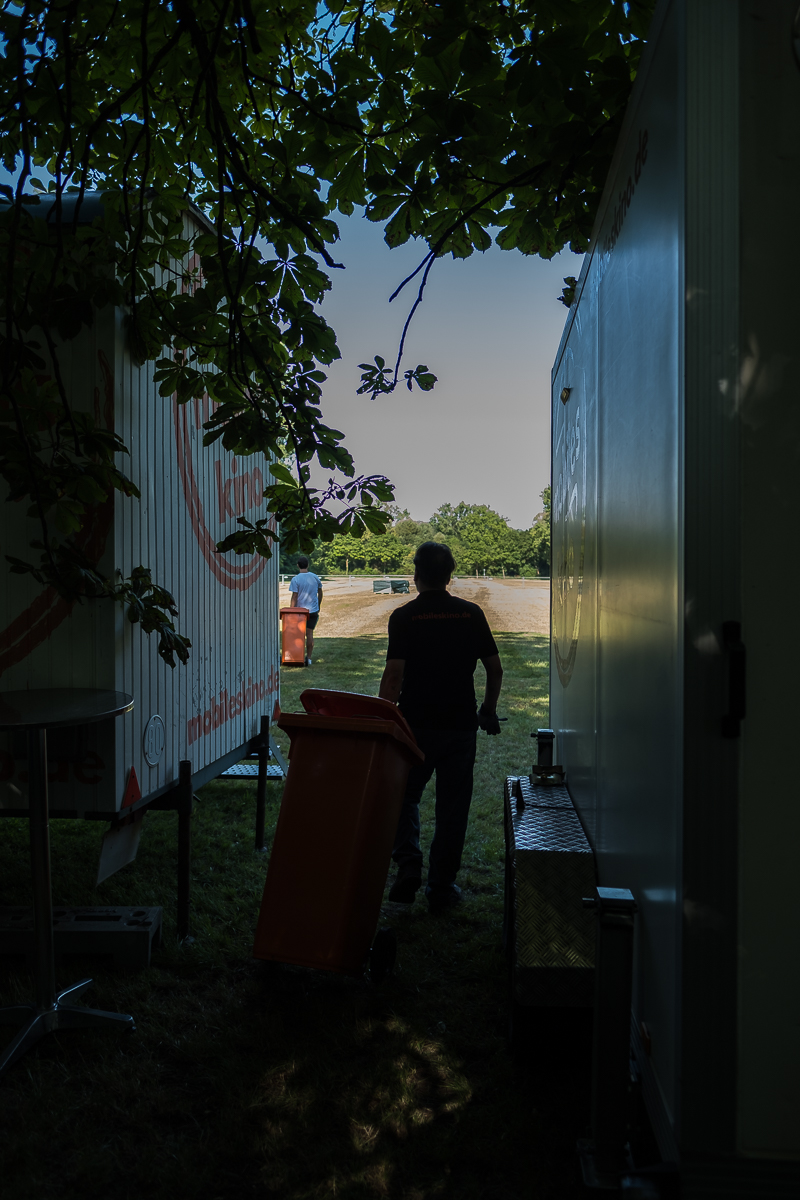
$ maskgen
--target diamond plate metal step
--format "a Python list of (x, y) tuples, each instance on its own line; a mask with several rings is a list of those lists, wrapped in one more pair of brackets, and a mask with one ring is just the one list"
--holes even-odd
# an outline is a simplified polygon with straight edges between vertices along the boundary
[(511, 974), (513, 1000), (524, 1005), (581, 1007), (592, 1005), (595, 931), (593, 914), (582, 907), (582, 896), (589, 894), (596, 884), (594, 856), (568, 792), (565, 786), (543, 786), (527, 777), (507, 777), (504, 792), (506, 849), (506, 901), (504, 936)]
[[(258, 763), (242, 762), (233, 765), (220, 774), (219, 778), (257, 778), (258, 774)], [(267, 779), (283, 779), (284, 775), (279, 764), (268, 764), (266, 769)]]

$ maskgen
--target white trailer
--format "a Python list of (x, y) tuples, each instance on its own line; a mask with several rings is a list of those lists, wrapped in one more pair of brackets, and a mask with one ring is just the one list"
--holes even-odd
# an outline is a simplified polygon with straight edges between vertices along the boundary
[(794, 607), (799, 573), (791, 567), (796, 473), (800, 467), (800, 299), (794, 282), (800, 273), (800, 73), (796, 0), (665, 0), (659, 5), (553, 371), (553, 565), (551, 717), (571, 793), (596, 855), (600, 885), (631, 889), (638, 905), (632, 1021), (633, 1049), (650, 1117), (664, 1160), (679, 1163), (683, 1198), (800, 1196), (800, 972), (797, 949), (800, 901), (796, 878), (800, 828), (795, 747), (800, 661), (799, 638), (781, 631), (783, 604)]
[[(50, 815), (115, 819), (124, 805), (127, 814), (175, 790), (181, 761), (190, 763), (195, 788), (241, 758), (259, 734), (262, 716), (270, 717), (279, 694), (278, 559), (217, 553), (215, 543), (235, 529), (238, 515), (255, 520), (267, 513), (262, 492), (270, 471), (263, 455), (236, 458), (218, 443), (202, 447), (202, 425), (209, 415), (209, 398), (183, 405), (158, 395), (151, 362), (137, 366), (127, 343), (122, 311), (110, 307), (96, 313), (93, 327), (60, 348), (61, 370), (75, 408), (93, 405), (95, 417), (120, 434), (132, 456), (120, 456), (119, 466), (141, 490), (140, 501), (116, 496), (97, 510), (77, 540), (107, 575), (148, 565), (155, 581), (172, 591), (179, 609), (178, 628), (192, 643), (188, 666), (168, 667), (157, 654), (157, 638), (143, 635), (118, 606), (103, 600), (72, 604), (27, 577), (0, 571), (0, 686), (4, 690), (65, 686), (110, 688), (134, 695), (134, 711), (118, 720), (67, 734), (50, 734)], [(3, 734), (0, 743), (0, 809), (6, 816), (27, 814), (26, 746)], [(34, 523), (6, 504), (5, 553), (29, 559), (28, 542), (37, 535)], [(195, 209), (185, 212), (185, 237), (189, 240), (210, 227)], [(170, 270), (176, 279), (198, 264), (191, 251), (185, 261), (173, 261)], [(87, 199), (86, 219), (96, 214), (97, 198)]]

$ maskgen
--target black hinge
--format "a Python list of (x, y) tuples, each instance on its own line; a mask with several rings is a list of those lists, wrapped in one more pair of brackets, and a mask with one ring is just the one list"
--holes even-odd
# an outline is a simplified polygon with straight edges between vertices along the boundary
[(725, 621), (722, 625), (723, 648), (727, 658), (728, 681), (727, 690), (728, 701), (727, 705), (728, 711), (722, 718), (722, 737), (733, 739), (740, 737), (740, 724), (746, 713), (746, 654), (745, 647), (741, 639), (741, 624), (737, 621)]

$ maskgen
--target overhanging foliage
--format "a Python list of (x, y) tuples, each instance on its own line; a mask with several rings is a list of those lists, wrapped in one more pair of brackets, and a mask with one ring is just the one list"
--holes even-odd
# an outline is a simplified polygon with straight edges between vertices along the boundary
[[(303, 0), (283, 7), (265, 0), (19, 0), (0, 9), (0, 142), (4, 166), (13, 178), (0, 219), (0, 257), (4, 280), (0, 329), (0, 412), (4, 425), (0, 467), (11, 499), (24, 500), (39, 526), (35, 560), (12, 563), (70, 598), (107, 595), (128, 605), (129, 615), (159, 633), (162, 657), (186, 659), (187, 645), (174, 630), (172, 598), (151, 583), (145, 566), (128, 579), (105, 579), (87, 557), (78, 537), (92, 510), (116, 490), (134, 498), (136, 489), (120, 467), (123, 444), (97, 427), (83, 398), (68, 394), (58, 370), (59, 349), (109, 303), (126, 310), (131, 350), (139, 361), (153, 361), (162, 394), (185, 402), (206, 392), (218, 404), (205, 433), (234, 453), (294, 457), (297, 475), (278, 465), (266, 494), (287, 550), (304, 549), (341, 531), (382, 530), (391, 487), (383, 477), (357, 477), (341, 433), (326, 426), (320, 411), (324, 367), (339, 356), (333, 332), (317, 310), (337, 267), (335, 215), (364, 205), (369, 219), (382, 223), (390, 247), (418, 237), (428, 246), (414, 279), (412, 317), (437, 256), (465, 257), (491, 244), (549, 257), (565, 246), (584, 251), (653, 5), (652, 0), (553, 0), (546, 2), (390, 0)], [(429, 390), (436, 378), (424, 365), (400, 374), (405, 331), (393, 368), (378, 356), (364, 367), (363, 390), (374, 396), (393, 391), (400, 379)], [(195, 241), (200, 267), (192, 279), (163, 281), (162, 267), (187, 253), (181, 216), (190, 199), (214, 227)], [(270, 554), (270, 528), (240, 520), (240, 527), (219, 549)], [(313, 459), (339, 476), (320, 492), (308, 484)], [(102, 208), (84, 208), (91, 190), (102, 190)], [(44, 362), (54, 365), (50, 382), (40, 382)]]

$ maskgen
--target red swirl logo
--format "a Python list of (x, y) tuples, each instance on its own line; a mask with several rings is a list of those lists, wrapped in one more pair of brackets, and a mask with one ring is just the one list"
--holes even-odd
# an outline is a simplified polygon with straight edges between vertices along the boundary
[[(193, 530), (209, 568), (220, 583), (232, 590), (245, 591), (251, 587), (265, 570), (268, 560), (259, 555), (239, 556), (240, 562), (232, 562), (216, 549), (216, 542), (223, 534), (212, 536), (200, 490), (195, 476), (192, 445), (194, 438), (202, 445), (202, 427), (209, 414), (210, 407), (208, 395), (180, 406), (173, 395), (173, 406), (178, 465), (183, 491)], [(230, 463), (217, 459), (214, 463), (211, 477), (206, 481), (205, 501), (216, 517), (215, 525), (221, 527), (253, 508), (259, 509), (263, 503), (264, 476), (258, 465), (249, 470), (240, 470), (240, 464), (247, 461), (230, 456)]]
[[(22, 612), (0, 631), (0, 675), (26, 658), (54, 632), (71, 613), (75, 602), (63, 599), (53, 587), (45, 587)], [(110, 496), (104, 503), (90, 510), (82, 527), (74, 539), (75, 546), (93, 563), (97, 563), (102, 556), (113, 520), (114, 502)], [(94, 388), (94, 415), (98, 425), (104, 422), (106, 429), (114, 431), (114, 376), (105, 354), (98, 350), (97, 359), (103, 392), (102, 399), (99, 382)]]

